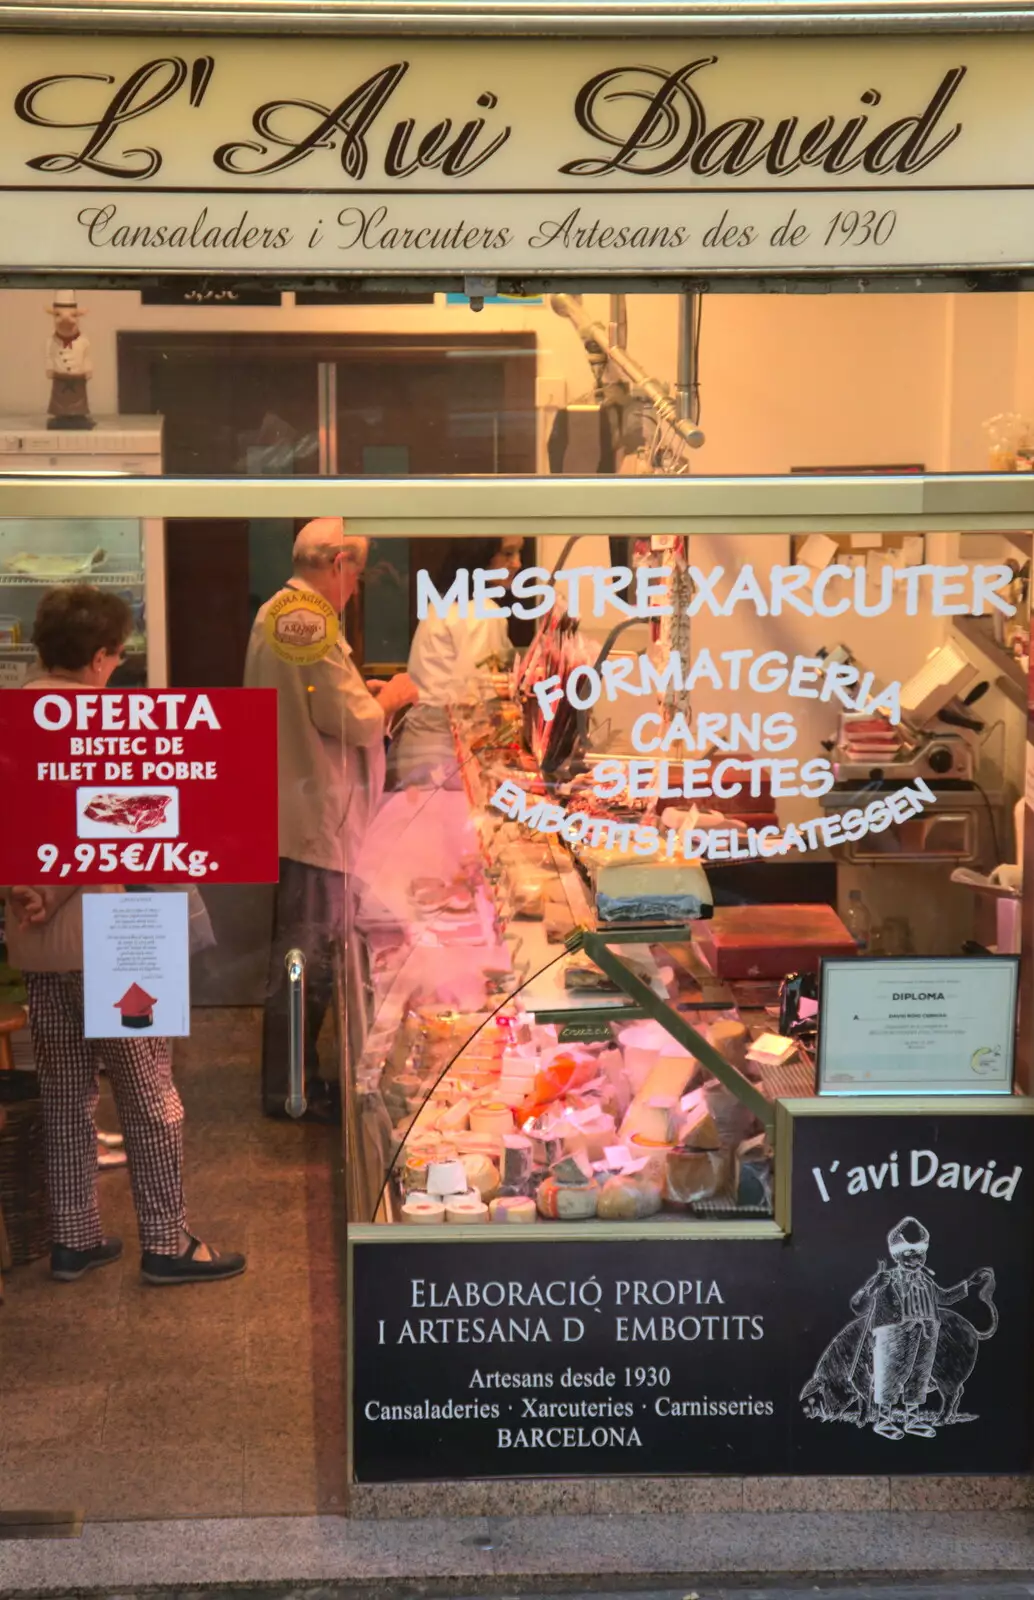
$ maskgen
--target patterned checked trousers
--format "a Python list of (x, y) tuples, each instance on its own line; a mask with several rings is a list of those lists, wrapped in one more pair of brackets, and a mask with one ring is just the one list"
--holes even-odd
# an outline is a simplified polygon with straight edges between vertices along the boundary
[(172, 1079), (170, 1046), (165, 1038), (84, 1038), (83, 973), (24, 973), (28, 996), (31, 1032), (43, 1106), (48, 1188), (55, 1242), (79, 1250), (95, 1247), (103, 1237), (97, 1197), (97, 1150), (95, 1114), (99, 1096), (99, 1069), (102, 1064), (109, 1075), (122, 1127), (142, 1249), (169, 1255), (177, 1253), (186, 1224), (182, 1185), (183, 1149), (183, 1107)]

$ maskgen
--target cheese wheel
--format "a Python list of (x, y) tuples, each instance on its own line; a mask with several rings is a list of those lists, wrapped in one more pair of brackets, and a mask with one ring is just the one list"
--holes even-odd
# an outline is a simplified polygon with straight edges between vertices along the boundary
[(527, 1183), (533, 1168), (533, 1149), (531, 1140), (525, 1135), (515, 1133), (503, 1135), (502, 1143), (502, 1181), (509, 1186), (517, 1186)]
[(662, 1189), (659, 1181), (644, 1180), (641, 1174), (612, 1175), (602, 1186), (597, 1204), (597, 1214), (601, 1220), (639, 1220), (654, 1214), (662, 1208)]
[(628, 1146), (636, 1157), (648, 1157), (647, 1164), (641, 1171), (643, 1176), (656, 1182), (663, 1182), (668, 1154), (672, 1148), (672, 1141), (653, 1140), (636, 1133), (628, 1142)]
[(716, 1150), (689, 1149), (680, 1147), (668, 1153), (666, 1164), (665, 1195), (672, 1204), (684, 1206), (700, 1200), (711, 1198), (723, 1191), (728, 1181), (730, 1161), (726, 1153)]
[(443, 1223), (446, 1215), (444, 1203), (421, 1192), (408, 1197), (401, 1209), (402, 1222), (420, 1225), (433, 1225)]
[(582, 1186), (592, 1181), (592, 1169), (591, 1164), (583, 1148), (562, 1155), (551, 1167), (551, 1175), (559, 1184), (566, 1185)]
[(450, 1197), (445, 1206), (445, 1222), (456, 1224), (487, 1223), (489, 1215), (488, 1207), (478, 1194), (467, 1194), (462, 1196)]
[(513, 1131), (514, 1122), (512, 1108), (497, 1098), (486, 1102), (470, 1111), (470, 1127), (472, 1132), (501, 1135)]
[(559, 1183), (553, 1178), (546, 1178), (536, 1192), (536, 1204), (542, 1216), (557, 1220), (585, 1220), (595, 1217), (598, 1203), (599, 1187), (595, 1181), (581, 1185)]
[(500, 1179), (498, 1169), (492, 1160), (482, 1154), (472, 1153), (461, 1156), (462, 1164), (466, 1173), (469, 1187), (477, 1191), (481, 1198), (487, 1201), (498, 1192)]
[(502, 1196), (492, 1201), (489, 1206), (491, 1222), (503, 1224), (534, 1223), (537, 1219), (537, 1209), (535, 1201), (529, 1197), (521, 1196)]
[(427, 1179), (427, 1191), (430, 1195), (442, 1197), (465, 1193), (468, 1187), (467, 1176), (461, 1161), (457, 1159), (433, 1162), (429, 1165)]
[(659, 1097), (646, 1103), (636, 1098), (622, 1122), (622, 1137), (627, 1143), (632, 1137), (640, 1136), (660, 1143), (673, 1143), (678, 1129), (677, 1101), (667, 1097)]
[(429, 1159), (426, 1155), (416, 1152), (409, 1152), (407, 1156), (404, 1171), (404, 1182), (407, 1193), (415, 1191), (426, 1191), (428, 1178)]

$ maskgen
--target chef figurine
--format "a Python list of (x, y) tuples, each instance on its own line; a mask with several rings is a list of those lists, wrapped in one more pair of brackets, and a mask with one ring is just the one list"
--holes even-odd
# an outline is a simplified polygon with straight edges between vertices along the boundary
[(92, 429), (95, 425), (89, 411), (87, 383), (92, 374), (89, 341), (80, 330), (80, 320), (84, 313), (79, 309), (75, 290), (57, 290), (47, 313), (53, 318), (53, 332), (47, 346), (47, 376), (52, 380), (48, 414), (48, 429)]

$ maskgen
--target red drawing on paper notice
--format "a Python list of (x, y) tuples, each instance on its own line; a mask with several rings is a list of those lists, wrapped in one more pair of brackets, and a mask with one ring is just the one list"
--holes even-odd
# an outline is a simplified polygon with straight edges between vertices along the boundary
[(130, 1029), (140, 1029), (152, 1027), (154, 1020), (153, 1011), (158, 999), (153, 997), (138, 984), (134, 982), (121, 999), (113, 1007), (121, 1012), (122, 1027)]

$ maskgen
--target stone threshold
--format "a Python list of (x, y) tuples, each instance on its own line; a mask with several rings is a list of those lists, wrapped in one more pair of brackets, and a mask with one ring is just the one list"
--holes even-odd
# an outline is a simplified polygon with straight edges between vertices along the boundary
[(740, 1512), (858, 1512), (919, 1511), (942, 1512), (1022, 1511), (1034, 1508), (1034, 1476), (863, 1477), (845, 1476), (730, 1478), (726, 1477), (530, 1479), (478, 1481), (438, 1481), (351, 1485), (347, 1513), (358, 1519), (461, 1518), (505, 1516), (665, 1515)]
[(971, 1578), (984, 1575), (1029, 1580), (1034, 1571), (1034, 1519), (1028, 1510), (941, 1512), (885, 1510), (877, 1523), (869, 1512), (738, 1512), (417, 1518), (269, 1517), (85, 1524), (81, 1539), (0, 1544), (0, 1593), (9, 1596), (113, 1595), (167, 1588), (341, 1585), (387, 1596), (426, 1593), (426, 1584), (450, 1579), (449, 1595), (477, 1596), (505, 1583), (504, 1594), (542, 1593), (544, 1580), (557, 1580), (565, 1592), (610, 1588), (668, 1590), (677, 1582), (681, 1597), (693, 1592), (714, 1600), (713, 1589), (727, 1578), (809, 1576), (808, 1586), (864, 1577), (885, 1584), (889, 1576)]

